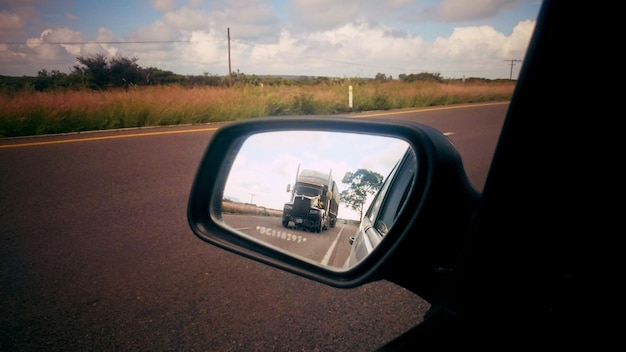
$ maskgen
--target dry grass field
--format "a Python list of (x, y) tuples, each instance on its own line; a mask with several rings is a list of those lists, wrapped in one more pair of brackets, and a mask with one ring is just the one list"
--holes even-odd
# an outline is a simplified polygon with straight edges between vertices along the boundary
[(258, 206), (253, 204), (243, 203), (238, 203), (230, 201), (225, 200), (222, 204), (222, 209), (224, 213), (235, 214), (250, 214), (267, 216), (282, 217), (282, 210), (271, 209), (263, 207)]
[(229, 87), (210, 87), (206, 86), (186, 87), (174, 85), (133, 87), (129, 89), (38, 92), (34, 91), (14, 92), (0, 92), (0, 137), (9, 137), (123, 128), (188, 124), (230, 121), (266, 116), (307, 115), (327, 115), (340, 113), (366, 111), (510, 100), (515, 86), (515, 81), (471, 82), (449, 82), (357, 81), (353, 87), (353, 104), (350, 108), (348, 99), (350, 80), (311, 85), (281, 85), (277, 86), (247, 85)]

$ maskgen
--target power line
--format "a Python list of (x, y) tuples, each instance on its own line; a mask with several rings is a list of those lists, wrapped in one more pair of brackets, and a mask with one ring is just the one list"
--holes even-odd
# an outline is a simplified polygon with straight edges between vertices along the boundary
[[(95, 41), (59, 42), (37, 42), (33, 43), (21, 42), (0, 42), (0, 45), (77, 45), (100, 44), (118, 45), (131, 44), (167, 44), (184, 43), (189, 44), (193, 43), (214, 42), (219, 42), (224, 40), (158, 40), (136, 41)], [(332, 62), (347, 65), (365, 67), (372, 67), (371, 65), (350, 61), (340, 60), (328, 58), (324, 58), (296, 53), (287, 52), (271, 48), (266, 46), (247, 42), (230, 38), (230, 29), (229, 27), (227, 42), (228, 46), (229, 64), (229, 71), (230, 73), (230, 47), (231, 41), (247, 46), (260, 48), (280, 54), (288, 55), (298, 57), (325, 62)], [(512, 59), (510, 60), (503, 60), (510, 62), (510, 79), (512, 79), (512, 72), (516, 62), (520, 62), (523, 60)], [(409, 71), (421, 70), (419, 69), (394, 67), (390, 66), (386, 69)], [(474, 71), (478, 73), (483, 71)]]
[(0, 45), (76, 45), (99, 44), (157, 44), (180, 43), (193, 43), (208, 42), (213, 40), (157, 40), (153, 41), (93, 41), (71, 42), (41, 42), (37, 43), (15, 42), (6, 42), (0, 43)]

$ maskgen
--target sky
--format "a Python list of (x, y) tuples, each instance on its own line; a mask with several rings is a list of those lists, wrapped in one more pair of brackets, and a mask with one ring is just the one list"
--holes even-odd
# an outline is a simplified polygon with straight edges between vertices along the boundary
[[(309, 169), (330, 173), (335, 181), (340, 193), (349, 186), (341, 182), (346, 172), (355, 172), (361, 168), (376, 172), (386, 178), (397, 161), (402, 157), (408, 145), (405, 141), (394, 138), (368, 135), (331, 132), (289, 131), (291, 132), (273, 132), (254, 135), (246, 141), (237, 156), (231, 169), (224, 192), (224, 197), (237, 201), (282, 210), (284, 203), (290, 201), (290, 194), (287, 190), (287, 184), (293, 186), (298, 170)], [(341, 203), (338, 212), (339, 219), (360, 219), (360, 214), (354, 212)]]
[(137, 59), (137, 64), (143, 68), (153, 67), (184, 75), (207, 75), (226, 76), (230, 71), (253, 75), (287, 75), (350, 78), (374, 78), (379, 72), (396, 79), (400, 74), (435, 73), (445, 78), (477, 77), (490, 79), (517, 78), (535, 23), (541, 4), (540, 0), (217, 0), (109, 0), (105, 1), (57, 0), (0, 0), (0, 76), (35, 76), (43, 69), (70, 73), (79, 56), (86, 57), (102, 54), (109, 58), (117, 56)]

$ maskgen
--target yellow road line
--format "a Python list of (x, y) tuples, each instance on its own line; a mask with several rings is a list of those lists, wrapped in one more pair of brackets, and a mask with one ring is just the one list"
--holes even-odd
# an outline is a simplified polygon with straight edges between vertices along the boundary
[(140, 133), (118, 135), (114, 135), (94, 137), (86, 138), (66, 139), (53, 141), (49, 141), (35, 142), (15, 144), (5, 145), (0, 145), (0, 149), (19, 147), (34, 146), (68, 143), (103, 140), (123, 138), (150, 136), (172, 134), (192, 133), (201, 132), (213, 131), (218, 129), (218, 127), (212, 127), (208, 128), (197, 129), (187, 130), (167, 131)]
[(405, 110), (399, 110), (391, 112), (380, 112), (368, 114), (359, 115), (355, 115), (352, 117), (359, 118), (366, 118), (383, 116), (398, 115), (411, 113), (426, 112), (442, 110), (458, 109), (463, 108), (477, 107), (481, 107), (493, 105), (498, 105), (509, 104), (509, 102), (497, 102), (493, 103), (487, 103), (466, 105), (448, 106), (443, 106), (428, 108), (409, 109)]

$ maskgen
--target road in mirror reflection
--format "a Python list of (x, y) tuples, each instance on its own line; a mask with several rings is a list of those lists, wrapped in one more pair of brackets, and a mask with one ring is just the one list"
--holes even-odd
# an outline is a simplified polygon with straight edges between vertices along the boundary
[(223, 194), (222, 218), (226, 225), (269, 246), (312, 263), (334, 270), (342, 271), (350, 253), (350, 238), (356, 235), (362, 214), (393, 167), (404, 154), (408, 145), (405, 141), (395, 138), (361, 134), (318, 131), (283, 131), (254, 134), (246, 140), (236, 157), (228, 177)]

